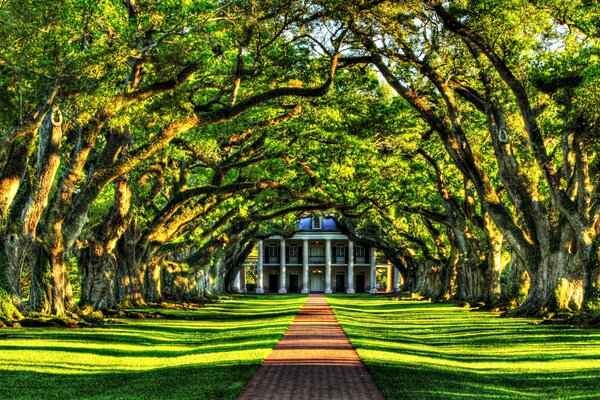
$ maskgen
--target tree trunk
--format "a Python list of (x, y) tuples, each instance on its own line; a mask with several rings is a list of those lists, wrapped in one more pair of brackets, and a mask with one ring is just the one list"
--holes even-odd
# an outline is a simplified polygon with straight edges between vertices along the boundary
[(192, 289), (192, 293), (195, 293), (195, 298), (200, 301), (205, 298), (209, 295), (213, 293), (213, 289), (211, 285), (210, 279), (210, 275), (209, 271), (204, 270), (200, 270), (193, 273), (194, 279), (190, 279), (190, 284), (195, 281), (195, 289)]
[(72, 307), (73, 299), (69, 295), (70, 290), (67, 288), (70, 286), (65, 259), (64, 251), (55, 251), (51, 253), (50, 260), (50, 272), (52, 284), (51, 312), (55, 315), (60, 316), (64, 315), (68, 309)]
[(31, 279), (30, 296), (28, 304), (29, 309), (40, 312), (44, 314), (49, 314), (51, 311), (52, 285), (49, 274), (50, 267), (48, 258), (44, 250), (41, 246), (37, 246), (33, 252), (35, 256), (31, 268)]
[(480, 300), (479, 291), (478, 276), (479, 272), (478, 268), (481, 262), (481, 255), (475, 241), (471, 239), (472, 235), (469, 231), (466, 225), (466, 220), (460, 219), (456, 219), (457, 224), (451, 228), (452, 244), (453, 251), (456, 253), (457, 286), (456, 291), (456, 300), (463, 302), (476, 302)]
[(510, 308), (515, 308), (524, 302), (528, 294), (531, 283), (530, 277), (522, 261), (514, 251), (511, 251), (511, 258), (506, 268), (509, 268), (509, 274), (505, 283), (503, 297), (504, 295), (505, 300)]
[(456, 299), (460, 302), (468, 302), (473, 299), (469, 299), (469, 292), (472, 292), (469, 289), (469, 273), (468, 269), (473, 266), (469, 266), (469, 258), (467, 253), (458, 251), (460, 252), (456, 261), (457, 278), (457, 282)]
[(44, 251), (37, 252), (36, 260), (32, 266), (32, 277), (31, 294), (29, 306), (32, 310), (44, 313), (51, 313), (58, 316), (61, 316), (74, 307), (73, 295), (69, 277), (68, 269), (65, 259), (65, 251), (59, 246), (54, 246), (48, 252)]
[(585, 266), (584, 285), (584, 306), (589, 309), (600, 308), (600, 240), (597, 238), (591, 247), (588, 258), (588, 261)]
[[(164, 265), (162, 276), (163, 279), (162, 284), (163, 289), (162, 293), (164, 298), (170, 301), (180, 302), (185, 301), (196, 301), (201, 300), (204, 296), (205, 283), (200, 281), (204, 279), (204, 271), (193, 271), (189, 273), (184, 272), (178, 262), (170, 261), (166, 261)], [(201, 286), (203, 286), (203, 290), (199, 291)]]
[(94, 309), (103, 310), (114, 308), (116, 304), (114, 292), (114, 285), (116, 266), (116, 261), (113, 255), (107, 252), (105, 246), (100, 243), (92, 243), (89, 248), (83, 252), (87, 254), (79, 259), (79, 266), (82, 279), (80, 306), (91, 305)]
[(487, 269), (484, 280), (484, 290), (486, 291), (484, 295), (484, 302), (490, 305), (500, 302), (501, 294), (500, 277), (502, 269), (502, 250), (504, 237), (499, 230), (493, 223), (486, 213), (484, 220), (484, 230), (486, 234), (488, 247), (487, 256)]
[(512, 312), (513, 315), (527, 315), (566, 310), (579, 310), (583, 302), (583, 263), (580, 256), (572, 247), (574, 241), (571, 229), (565, 226), (560, 239), (561, 245), (554, 249), (542, 248), (543, 252), (539, 257), (540, 261), (534, 273), (529, 272), (531, 279), (531, 284), (527, 298), (520, 307)]
[(37, 245), (37, 248), (35, 260), (32, 265), (32, 279), (31, 292), (29, 306), (31, 310), (43, 313), (51, 313), (58, 316), (64, 315), (73, 305), (72, 291), (69, 282), (67, 266), (64, 260), (64, 251), (59, 247), (52, 247), (48, 252)]
[(9, 278), (8, 274), (9, 266), (8, 261), (3, 248), (2, 248), (2, 242), (0, 242), (0, 326), (3, 320), (6, 322), (12, 320), (21, 318), (21, 314), (13, 302), (14, 297), (11, 285), (9, 283)]
[(416, 291), (417, 285), (417, 268), (414, 266), (410, 266), (406, 271), (406, 276), (403, 276), (404, 283), (403, 286), (403, 290), (411, 293)]
[[(61, 231), (62, 221), (56, 219), (52, 224), (50, 232), (48, 234), (48, 242), (43, 250), (38, 252), (37, 260), (32, 267), (32, 278), (35, 282), (31, 287), (32, 297), (36, 299), (29, 306), (36, 311), (47, 312), (48, 310), (53, 314), (59, 316), (63, 315), (74, 306), (72, 291), (69, 279), (68, 270), (66, 262), (66, 250), (63, 244), (63, 236)], [(51, 287), (51, 291), (46, 290), (49, 284)]]
[(82, 289), (80, 305), (90, 305), (96, 309), (104, 310), (115, 307), (116, 303), (114, 285), (117, 266), (113, 252), (119, 239), (127, 229), (131, 195), (127, 181), (127, 177), (121, 177), (114, 183), (115, 199), (106, 223), (100, 225), (93, 233), (89, 248), (84, 252), (86, 256), (81, 259), (79, 265), (82, 278)]
[(590, 236), (594, 235), (594, 239), (590, 245), (580, 249), (580, 253), (584, 262), (584, 299), (583, 304), (586, 309), (600, 309), (600, 214), (595, 210), (591, 219), (593, 223)]
[(459, 255), (457, 250), (455, 246), (452, 246), (450, 256), (443, 270), (442, 283), (442, 292), (439, 300), (449, 300), (455, 297), (457, 293), (457, 285), (458, 269)]
[(243, 231), (232, 236), (232, 240), (228, 244), (220, 258), (220, 266), (218, 275), (221, 276), (224, 284), (224, 289), (228, 292), (236, 292), (235, 281), (237, 274), (241, 269), (245, 260), (252, 250), (254, 245), (253, 236), (256, 230), (252, 230), (245, 233)]
[(20, 185), (22, 177), (26, 170), (29, 157), (29, 148), (28, 143), (29, 139), (18, 139), (12, 146), (7, 161), (6, 165), (0, 177), (0, 223), (3, 223), (6, 219), (9, 209), (12, 204)]
[(143, 286), (142, 284), (145, 273), (145, 269), (137, 269), (138, 265), (134, 261), (132, 256), (119, 256), (117, 258), (117, 275), (116, 280), (117, 284), (116, 297), (117, 302), (121, 305), (127, 307), (137, 306), (145, 304), (143, 293)]
[(163, 300), (162, 291), (162, 268), (159, 262), (153, 260), (148, 264), (146, 268), (145, 285), (145, 300), (149, 302), (158, 303)]
[(417, 287), (417, 291), (421, 296), (435, 300), (439, 300), (441, 297), (443, 284), (441, 279), (442, 275), (442, 268), (433, 261), (429, 260), (425, 260), (419, 264), (419, 277)]
[(7, 277), (11, 290), (11, 294), (13, 298), (13, 302), (19, 307), (22, 305), (21, 292), (21, 278), (23, 266), (28, 252), (31, 249), (32, 241), (30, 237), (25, 237), (15, 234), (9, 234), (4, 242), (4, 254), (8, 269), (7, 270)]
[[(20, 305), (20, 290), (22, 269), (36, 239), (37, 235), (37, 228), (42, 214), (47, 207), (52, 185), (60, 164), (60, 144), (62, 137), (62, 116), (56, 107), (53, 111), (48, 112), (38, 130), (39, 141), (38, 145), (37, 168), (34, 178), (34, 182), (27, 201), (23, 206), (18, 232), (8, 235), (4, 244), (4, 249), (7, 257), (9, 269), (9, 281), (16, 302)], [(19, 165), (21, 159), (14, 163)], [(58, 117), (58, 121), (55, 120), (55, 113)]]

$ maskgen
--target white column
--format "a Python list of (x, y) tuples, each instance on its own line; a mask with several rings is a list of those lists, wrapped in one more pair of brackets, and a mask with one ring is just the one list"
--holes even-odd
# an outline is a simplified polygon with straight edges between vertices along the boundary
[(398, 290), (399, 282), (399, 271), (394, 265), (393, 270), (393, 280), (392, 282), (393, 286), (392, 290), (395, 292), (399, 291)]
[(246, 283), (246, 279), (245, 266), (242, 266), (239, 274), (240, 282), (240, 291), (243, 293), (247, 293)]
[(262, 240), (258, 240), (258, 252), (257, 269), (256, 284), (256, 288), (255, 292), (258, 294), (264, 294), (263, 281), (263, 271), (264, 249), (264, 245)]
[(370, 249), (370, 276), (371, 286), (370, 293), (373, 294), (377, 293), (376, 284), (376, 250), (373, 246)]
[(347, 283), (347, 293), (351, 294), (355, 293), (354, 284), (354, 244), (350, 239), (348, 242), (348, 260)]
[(280, 242), (280, 281), (279, 294), (283, 294), (287, 293), (286, 284), (286, 256), (285, 243), (285, 239), (281, 239)]
[(303, 262), (302, 285), (302, 293), (310, 293), (309, 284), (309, 243), (307, 239), (303, 239), (303, 249), (302, 258)]
[(240, 271), (237, 272), (234, 282), (234, 287), (237, 292), (241, 292), (240, 277)]
[(331, 274), (332, 256), (331, 241), (330, 239), (326, 239), (326, 252), (325, 257), (326, 255), (325, 266), (325, 293), (332, 293), (331, 284)]

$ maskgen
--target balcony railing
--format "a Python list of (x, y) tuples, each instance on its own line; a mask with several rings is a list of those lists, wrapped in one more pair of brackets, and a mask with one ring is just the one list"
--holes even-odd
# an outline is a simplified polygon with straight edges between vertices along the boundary
[(266, 256), (264, 260), (264, 263), (267, 264), (279, 264), (280, 260), (279, 256)]
[[(303, 255), (293, 256), (286, 255), (286, 264), (303, 264)], [(308, 264), (326, 264), (326, 256), (308, 256)], [(263, 259), (264, 264), (273, 264), (280, 265), (280, 256), (269, 256), (265, 255)], [(332, 256), (332, 263), (334, 264), (341, 265), (348, 264), (348, 256)], [(354, 264), (370, 264), (370, 256), (354, 256)], [(246, 259), (245, 264), (248, 265), (256, 265), (258, 260), (256, 256), (251, 256)], [(388, 260), (382, 257), (377, 257), (377, 264), (387, 264)]]
[(289, 264), (301, 264), (302, 262), (302, 257), (300, 256), (292, 256), (286, 255), (286, 263)]

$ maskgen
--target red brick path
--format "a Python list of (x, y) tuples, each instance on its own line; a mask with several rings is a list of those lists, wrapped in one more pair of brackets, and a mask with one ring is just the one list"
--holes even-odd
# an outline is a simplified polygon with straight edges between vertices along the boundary
[(264, 399), (282, 400), (295, 399), (305, 399), (384, 400), (382, 395), (337, 321), (324, 295), (311, 294), (282, 338), (247, 385), (243, 393), (239, 396), (237, 400)]

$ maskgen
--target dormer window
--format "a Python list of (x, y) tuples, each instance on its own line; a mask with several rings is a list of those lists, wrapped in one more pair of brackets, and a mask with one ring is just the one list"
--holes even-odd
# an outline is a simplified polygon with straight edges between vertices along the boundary
[(322, 229), (322, 224), (321, 217), (313, 217), (312, 220), (312, 229), (314, 230), (318, 230)]

